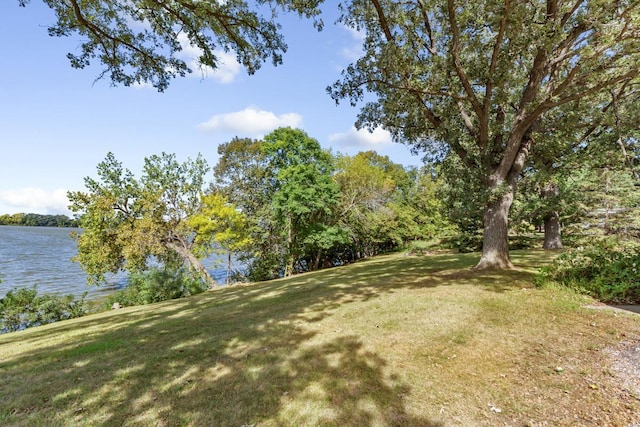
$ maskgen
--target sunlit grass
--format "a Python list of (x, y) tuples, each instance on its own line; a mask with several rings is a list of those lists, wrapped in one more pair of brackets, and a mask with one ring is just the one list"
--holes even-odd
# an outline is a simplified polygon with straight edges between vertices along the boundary
[(211, 426), (369, 426), (528, 425), (626, 425), (640, 409), (637, 400), (627, 399), (607, 370), (603, 348), (640, 332), (640, 322), (632, 317), (582, 309), (583, 298), (560, 289), (535, 289), (530, 278), (537, 266), (548, 262), (552, 255), (537, 250), (514, 252), (515, 271), (472, 271), (478, 254), (444, 254), (428, 256), (389, 255), (343, 267), (269, 282), (225, 288), (188, 298), (142, 307), (132, 307), (0, 336), (0, 424), (22, 426), (122, 425)]

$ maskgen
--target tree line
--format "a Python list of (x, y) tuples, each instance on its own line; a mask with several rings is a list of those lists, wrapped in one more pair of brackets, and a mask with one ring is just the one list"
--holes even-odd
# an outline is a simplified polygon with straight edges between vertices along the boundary
[(218, 147), (220, 161), (211, 169), (202, 156), (180, 163), (174, 154), (163, 153), (146, 158), (142, 176), (137, 178), (110, 153), (98, 166), (98, 179), (85, 177), (86, 191), (68, 192), (72, 209), (78, 216), (83, 233), (73, 233), (78, 245), (78, 260), (94, 282), (99, 284), (107, 275), (122, 269), (132, 271), (145, 270), (151, 258), (173, 269), (186, 268), (211, 286), (215, 284), (200, 260), (214, 252), (226, 255), (230, 274), (233, 262), (242, 264), (244, 273), (249, 280), (265, 280), (340, 265), (401, 247), (412, 241), (453, 229), (445, 217), (436, 194), (437, 178), (426, 169), (406, 168), (372, 151), (358, 153), (354, 156), (332, 154), (321, 148), (320, 143), (299, 129), (279, 128), (259, 140), (236, 138)]
[(0, 225), (31, 226), (62, 227), (78, 227), (78, 223), (77, 219), (71, 218), (65, 215), (53, 215), (29, 213), (17, 213), (15, 214), (4, 214), (0, 215)]
[[(212, 169), (202, 156), (179, 163), (174, 153), (146, 157), (142, 177), (136, 177), (110, 153), (98, 166), (98, 178), (85, 177), (86, 190), (67, 193), (84, 233), (73, 233), (79, 245), (77, 258), (94, 283), (102, 283), (106, 274), (124, 270), (138, 272), (150, 269), (149, 261), (160, 262), (167, 270), (192, 275), (211, 287), (216, 284), (200, 261), (215, 251), (227, 260), (228, 277), (244, 280), (266, 280), (341, 265), (388, 251), (411, 248), (412, 243), (430, 241), (432, 246), (466, 251), (482, 249), (484, 192), (482, 186), (467, 177), (472, 172), (461, 167), (455, 155), (419, 168), (399, 165), (371, 150), (352, 155), (334, 154), (322, 148), (318, 141), (299, 129), (278, 128), (262, 139), (236, 138), (218, 147), (219, 161)], [(574, 236), (617, 234), (640, 236), (640, 194), (632, 171), (620, 160), (621, 152), (615, 144), (602, 159), (574, 152), (574, 173), (562, 179), (558, 174), (551, 178), (529, 161), (519, 182), (522, 191), (514, 196), (511, 235), (530, 236), (543, 231), (546, 250), (562, 248), (561, 226)], [(550, 185), (557, 186), (549, 196)]]

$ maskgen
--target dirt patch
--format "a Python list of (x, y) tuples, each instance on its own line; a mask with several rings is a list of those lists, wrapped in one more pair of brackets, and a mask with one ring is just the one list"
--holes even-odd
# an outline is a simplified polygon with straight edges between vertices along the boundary
[(607, 348), (605, 351), (609, 357), (611, 365), (610, 365), (613, 376), (620, 382), (623, 390), (640, 401), (640, 337), (636, 336), (631, 339), (626, 340), (614, 347)]

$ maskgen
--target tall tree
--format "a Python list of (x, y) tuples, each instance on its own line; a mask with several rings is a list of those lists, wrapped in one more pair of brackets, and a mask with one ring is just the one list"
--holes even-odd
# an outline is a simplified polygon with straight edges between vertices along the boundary
[(271, 189), (268, 185), (268, 177), (270, 173), (267, 168), (267, 159), (261, 148), (263, 141), (246, 138), (236, 138), (228, 142), (219, 145), (217, 151), (219, 155), (219, 159), (213, 170), (215, 181), (213, 191), (223, 194), (249, 217), (256, 217), (260, 216), (259, 210), (270, 202), (270, 193)]
[[(395, 246), (402, 243), (402, 238), (394, 240), (394, 236), (403, 235), (402, 231), (398, 229), (398, 216), (400, 209), (392, 203), (399, 201), (399, 189), (409, 182), (407, 173), (402, 166), (391, 162), (388, 157), (380, 155), (374, 151), (365, 151), (352, 156), (340, 155), (336, 161), (337, 170), (333, 177), (340, 189), (340, 202), (337, 208), (340, 225), (349, 232), (351, 250), (353, 259), (358, 259), (375, 255), (389, 245)], [(407, 206), (403, 206), (405, 212), (409, 210)]]
[[(240, 63), (252, 74), (269, 58), (275, 66), (280, 64), (287, 47), (280, 31), (280, 26), (274, 19), (280, 10), (293, 11), (306, 18), (316, 18), (319, 14), (318, 1), (284, 0), (257, 0), (251, 4), (241, 0), (209, 1), (187, 0), (112, 0), (108, 1), (92, 0), (43, 0), (56, 14), (57, 22), (48, 29), (51, 36), (69, 36), (77, 32), (83, 39), (79, 52), (68, 53), (67, 57), (74, 68), (84, 68), (95, 60), (104, 67), (98, 79), (106, 76), (115, 84), (131, 85), (135, 83), (148, 82), (162, 92), (168, 87), (171, 79), (193, 71), (179, 54), (187, 43), (201, 51), (198, 61), (200, 66), (215, 68), (220, 64), (219, 52), (233, 52)], [(31, 0), (18, 0), (19, 6), (26, 6)], [(322, 21), (315, 19), (315, 25), (321, 29)]]
[(205, 175), (209, 169), (206, 162), (199, 156), (194, 160), (179, 163), (173, 154), (154, 155), (145, 159), (143, 174), (140, 179), (136, 179), (131, 171), (125, 170), (110, 152), (97, 169), (99, 179), (85, 178), (86, 191), (69, 192), (68, 197), (72, 204), (69, 209), (80, 215), (80, 222), (83, 232), (75, 235), (78, 245), (77, 260), (89, 275), (90, 283), (103, 283), (106, 273), (115, 273), (121, 270), (135, 271), (147, 269), (147, 263), (152, 256), (166, 265), (184, 264), (194, 271), (210, 287), (216, 283), (195, 254), (194, 228), (188, 223), (188, 218), (199, 212)]
[(216, 180), (216, 190), (226, 195), (247, 217), (253, 243), (243, 258), (249, 264), (250, 276), (255, 279), (267, 279), (319, 268), (324, 253), (345, 240), (345, 235), (335, 223), (334, 210), (338, 197), (338, 188), (332, 178), (333, 159), (330, 153), (321, 148), (318, 142), (299, 129), (279, 128), (270, 133), (261, 141), (237, 138), (219, 147), (220, 160), (214, 169)]
[(322, 149), (319, 143), (301, 130), (288, 128), (279, 128), (265, 136), (262, 151), (268, 159), (267, 168), (272, 174), (270, 184), (273, 190), (270, 206), (276, 221), (286, 233), (285, 241), (286, 259), (284, 274), (288, 276), (296, 272), (296, 265), (306, 253), (310, 245), (323, 243), (317, 249), (321, 251), (332, 244), (325, 240), (332, 236), (339, 237), (327, 222), (338, 199), (338, 189), (331, 177), (333, 170), (333, 161), (330, 153)]
[(249, 250), (239, 253), (239, 258), (248, 266), (247, 273), (252, 280), (264, 280), (280, 277), (282, 261), (280, 256), (282, 244), (278, 227), (272, 220), (270, 210), (273, 188), (270, 184), (272, 179), (272, 172), (267, 168), (268, 160), (262, 149), (262, 141), (245, 138), (235, 138), (231, 141), (218, 146), (219, 161), (214, 168), (215, 183), (213, 187), (213, 191), (224, 195), (232, 203), (245, 214), (248, 222), (247, 229), (252, 237), (252, 244)]
[(353, 0), (344, 6), (341, 22), (364, 33), (363, 56), (343, 72), (342, 79), (327, 89), (336, 101), (348, 98), (354, 105), (364, 99), (366, 91), (378, 96), (363, 106), (356, 125), (371, 128), (381, 125), (390, 131), (396, 140), (408, 143), (415, 149), (441, 154), (450, 150), (460, 158), (463, 165), (486, 190), (483, 220), (484, 237), (482, 256), (476, 268), (507, 268), (511, 266), (508, 249), (508, 215), (513, 199), (518, 178), (536, 142), (536, 133), (541, 120), (558, 108), (575, 101), (589, 102), (589, 98), (629, 81), (639, 81), (638, 65), (640, 58), (640, 4), (634, 1), (556, 0), (463, 2), (454, 0), (411, 0), (407, 1)]

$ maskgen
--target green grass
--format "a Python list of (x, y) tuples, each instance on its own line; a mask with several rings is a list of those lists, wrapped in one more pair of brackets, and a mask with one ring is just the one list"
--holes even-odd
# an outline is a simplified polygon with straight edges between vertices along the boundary
[(640, 405), (620, 388), (608, 369), (605, 348), (640, 333), (640, 323), (635, 317), (582, 309), (583, 298), (561, 289), (537, 289), (532, 286), (532, 273), (553, 255), (534, 250), (513, 252), (513, 262), (520, 267), (508, 272), (477, 272), (470, 269), (477, 261), (477, 254), (445, 254), (429, 256), (385, 256), (339, 268), (268, 282), (224, 288), (180, 300), (112, 311), (0, 336), (0, 426), (244, 426), (371, 426), (624, 425), (633, 422)]

